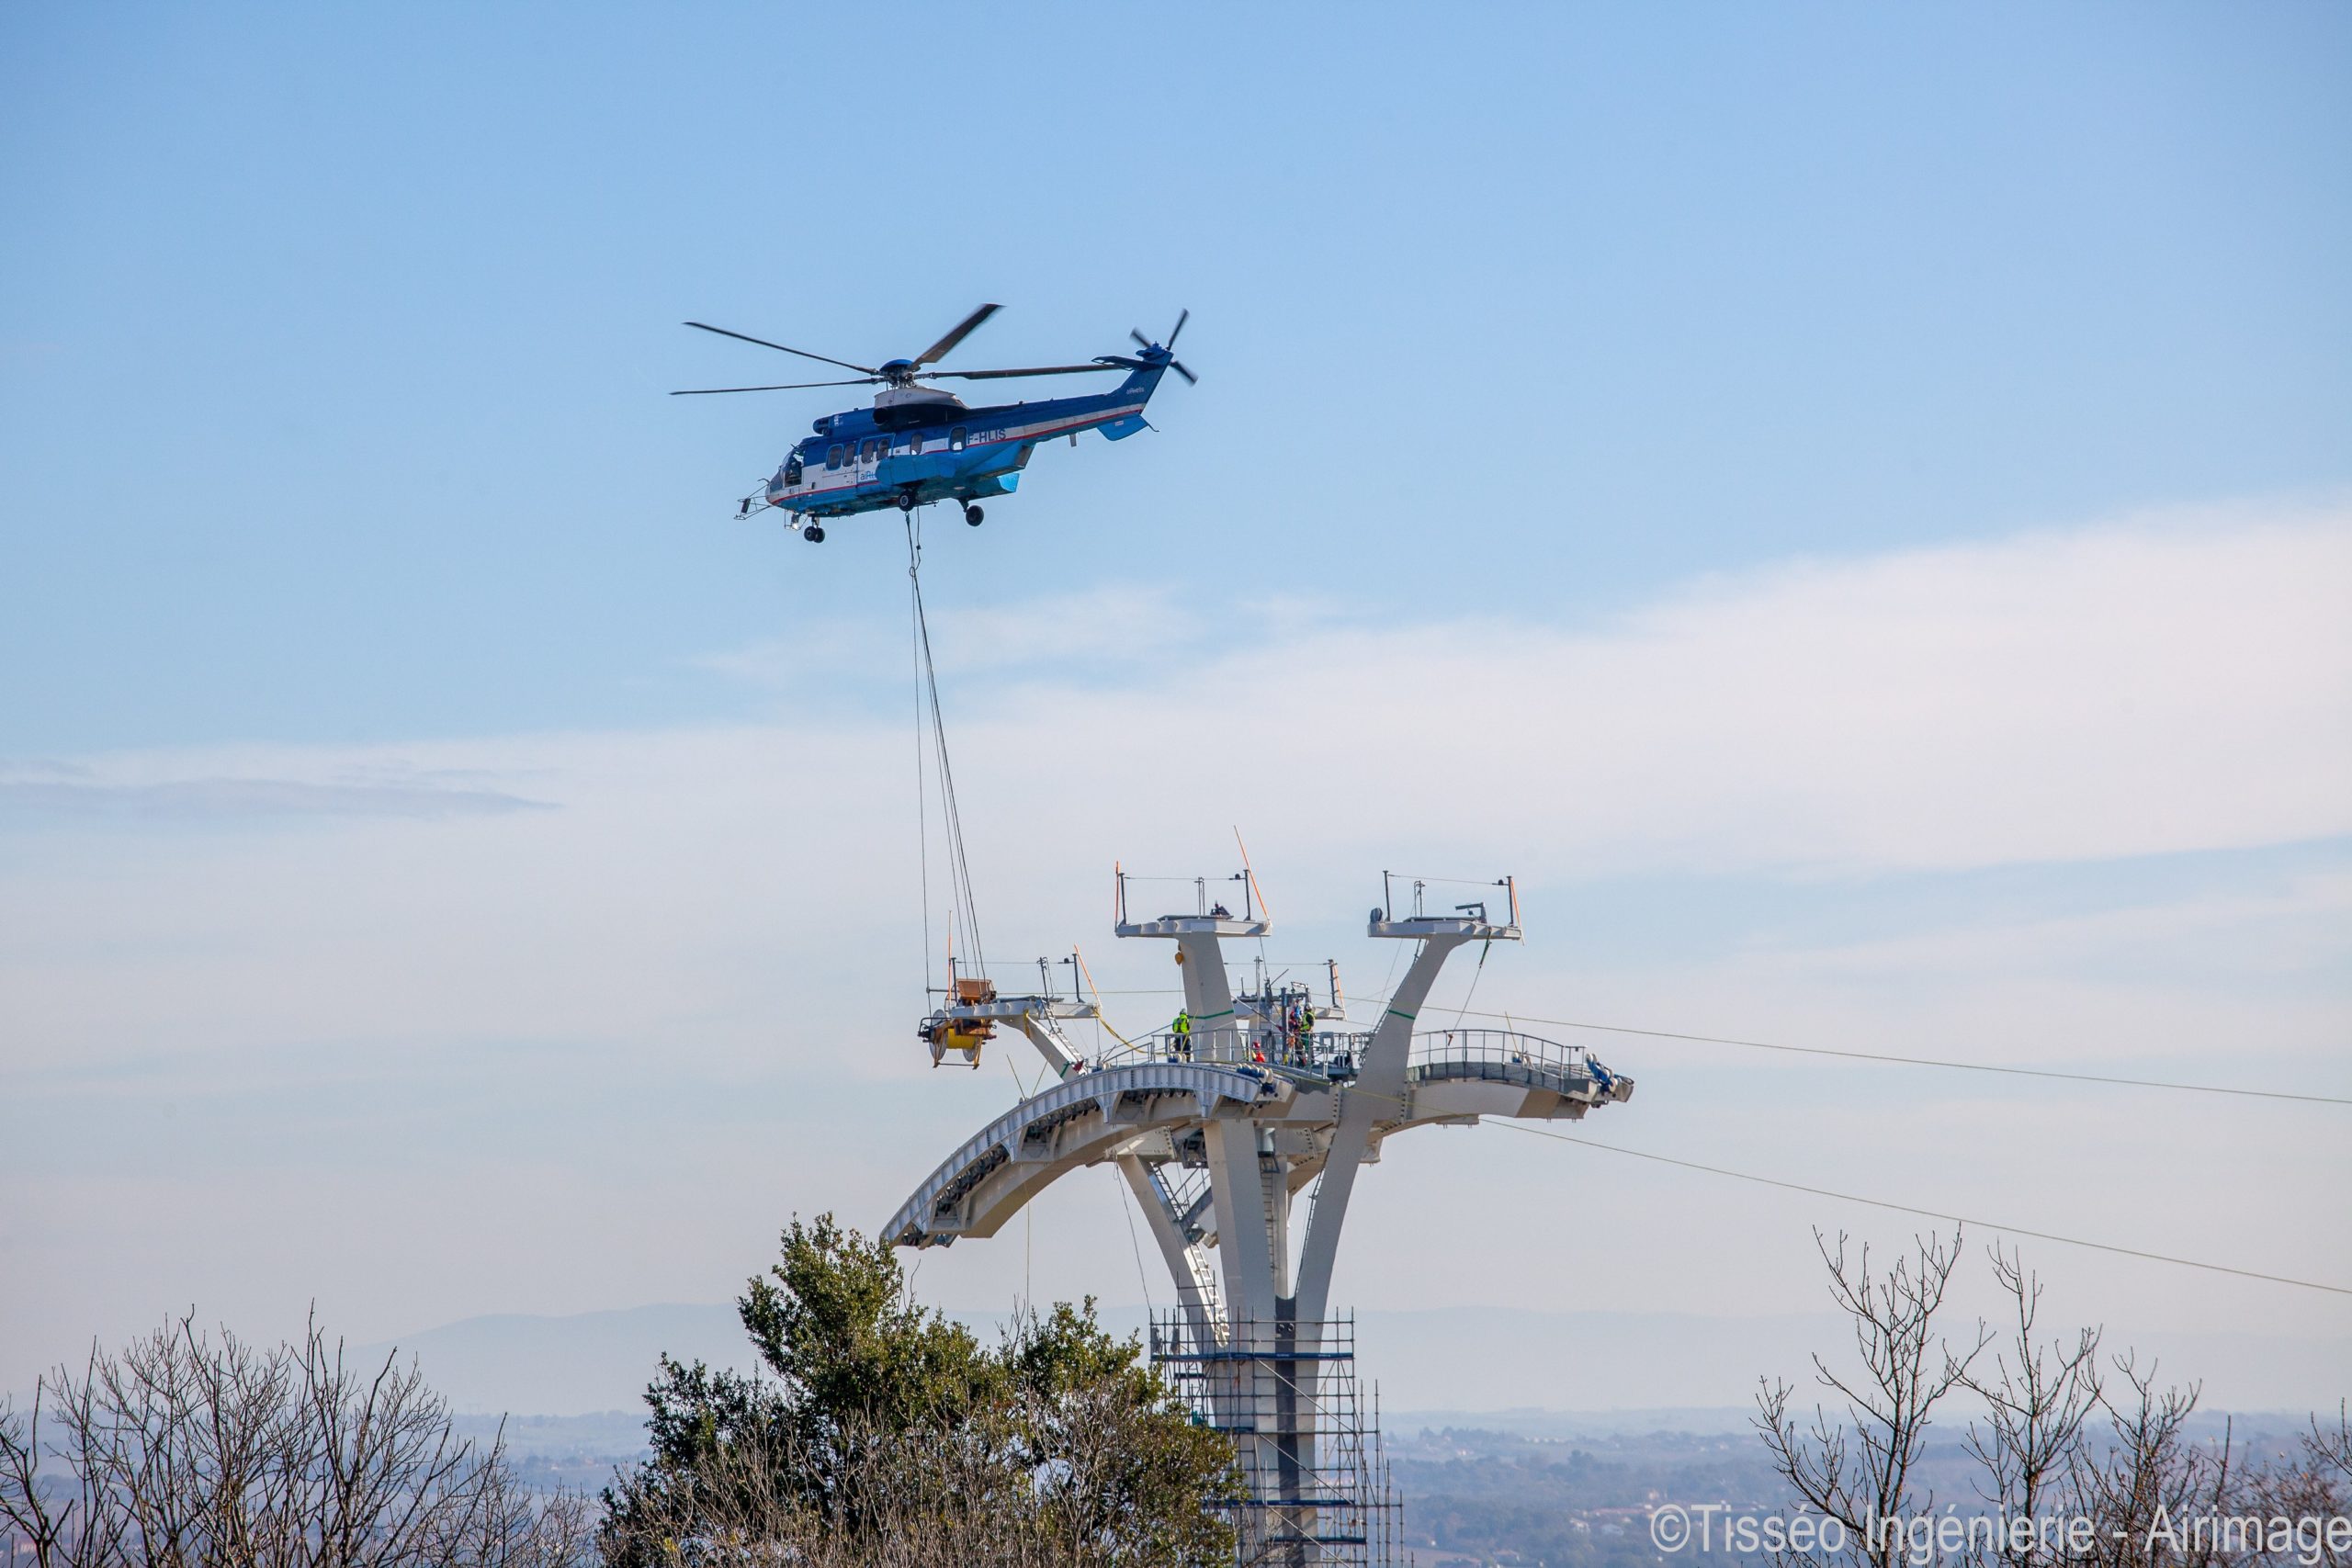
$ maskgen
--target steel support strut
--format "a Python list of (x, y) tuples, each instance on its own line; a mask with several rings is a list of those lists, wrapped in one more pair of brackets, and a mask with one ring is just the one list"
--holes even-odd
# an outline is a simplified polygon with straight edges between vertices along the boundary
[(1341, 1111), (1313, 1201), (1298, 1272), (1297, 1315), (1305, 1323), (1318, 1324), (1324, 1319), (1340, 1236), (1357, 1175), (1370, 1149), (1377, 1122), (1403, 1119), (1407, 1079), (1415, 1020), (1448, 956), (1469, 937), (1448, 932), (1425, 937), (1366, 1046), (1356, 1082), (1342, 1092)]

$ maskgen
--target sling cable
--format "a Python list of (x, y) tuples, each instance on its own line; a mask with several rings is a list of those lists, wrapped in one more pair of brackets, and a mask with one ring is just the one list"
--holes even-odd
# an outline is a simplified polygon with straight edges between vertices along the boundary
[[(994, 1000), (994, 985), (988, 978), (953, 771), (948, 750), (920, 575), (922, 543), (915, 513), (907, 513), (911, 627), (916, 681), (916, 737), (919, 838), (926, 995), (933, 994), (930, 918), (932, 892), (928, 860), (928, 789), (934, 774), (942, 808), (944, 854), (950, 892), (946, 999), (953, 1004)], [(963, 1053), (975, 1069), (978, 1066), (981, 1044), (994, 1033), (994, 1024), (983, 1020), (955, 1020), (935, 1010), (918, 1030), (938, 1066), (950, 1049)], [(960, 971), (958, 948), (967, 958)]]

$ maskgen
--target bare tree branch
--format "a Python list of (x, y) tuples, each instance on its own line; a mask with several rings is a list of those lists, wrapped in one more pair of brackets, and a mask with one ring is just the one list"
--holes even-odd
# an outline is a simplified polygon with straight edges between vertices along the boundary
[(447, 1403), (393, 1356), (368, 1374), (350, 1367), (313, 1318), (300, 1345), (260, 1350), (224, 1330), (216, 1343), (188, 1314), (116, 1355), (95, 1348), (79, 1375), (62, 1366), (40, 1379), (28, 1416), (0, 1409), (0, 1553), (44, 1568), (570, 1568), (594, 1560), (587, 1502), (572, 1495), (535, 1500), (505, 1464), (502, 1435), (484, 1450), (455, 1436)]

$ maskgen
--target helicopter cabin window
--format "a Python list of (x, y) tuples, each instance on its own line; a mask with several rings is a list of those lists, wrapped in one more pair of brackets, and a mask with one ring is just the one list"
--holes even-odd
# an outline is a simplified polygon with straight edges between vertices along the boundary
[(950, 451), (962, 452), (966, 447), (967, 432), (966, 427), (954, 427), (949, 434), (948, 444)]
[(923, 447), (923, 435), (919, 432), (910, 432), (905, 438), (907, 454), (910, 456), (920, 455)]
[(870, 463), (879, 460), (886, 448), (886, 445), (881, 439), (868, 439), (864, 445), (864, 461)]
[(843, 448), (837, 444), (828, 448), (826, 465), (829, 470), (837, 470), (842, 467), (843, 458)]

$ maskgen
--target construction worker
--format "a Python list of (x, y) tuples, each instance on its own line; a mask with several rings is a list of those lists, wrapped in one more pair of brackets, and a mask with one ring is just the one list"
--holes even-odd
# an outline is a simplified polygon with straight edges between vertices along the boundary
[(1300, 1049), (1302, 1061), (1312, 1057), (1312, 1037), (1316, 1021), (1316, 1013), (1309, 1001), (1302, 1004), (1300, 1011)]
[(1192, 1022), (1188, 1010), (1180, 1009), (1172, 1022), (1171, 1031), (1176, 1053), (1183, 1061), (1192, 1061)]

